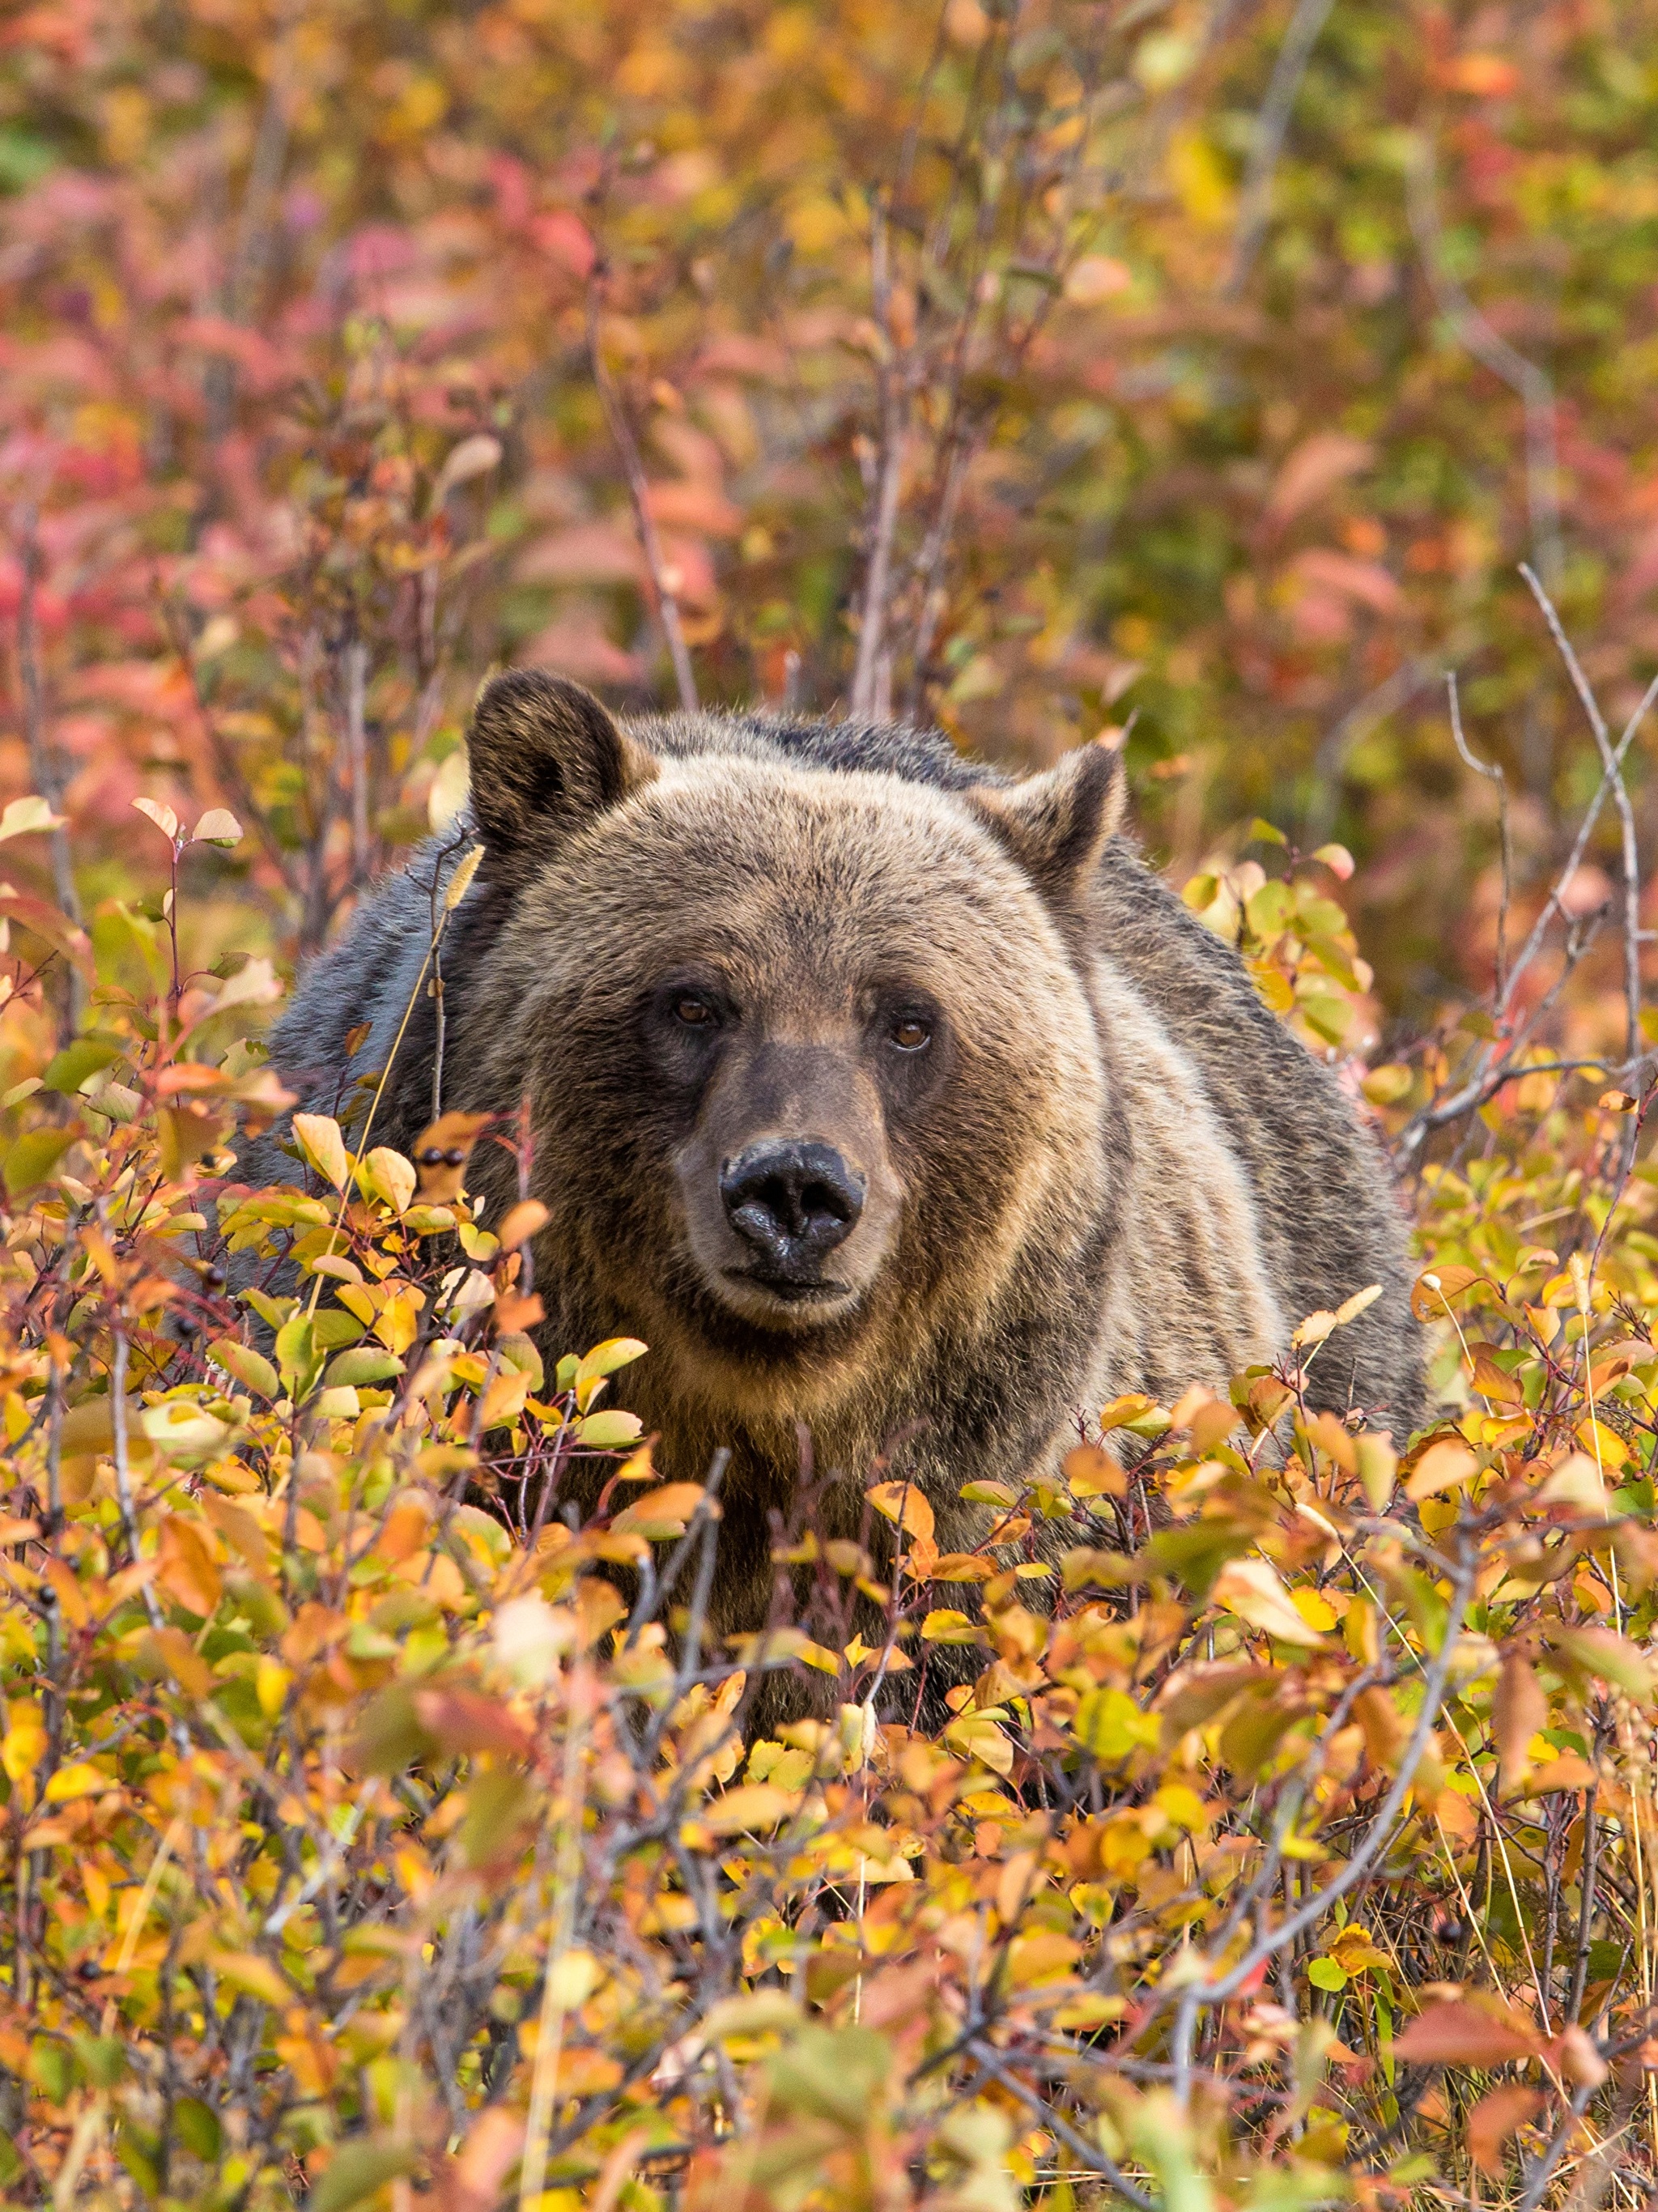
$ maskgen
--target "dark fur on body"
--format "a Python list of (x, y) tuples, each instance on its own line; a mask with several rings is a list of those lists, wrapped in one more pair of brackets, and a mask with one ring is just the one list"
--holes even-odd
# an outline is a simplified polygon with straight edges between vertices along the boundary
[[(1114, 832), (1121, 789), (1096, 748), (1023, 783), (962, 758), (941, 736), (896, 726), (712, 713), (612, 722), (586, 695), (546, 676), (505, 677), (481, 701), (472, 739), (473, 810), (487, 856), (447, 931), (445, 1105), (512, 1115), (527, 1092), (535, 1139), (532, 1187), (552, 1210), (535, 1255), (550, 1354), (635, 1333), (653, 1346), (615, 1392), (662, 1436), (658, 1462), (675, 1476), (701, 1476), (718, 1446), (732, 1449), (712, 1626), (716, 1634), (760, 1625), (774, 1581), (768, 1510), (789, 1510), (805, 1421), (819, 1468), (846, 1471), (829, 1495), (829, 1534), (855, 1533), (872, 1461), (901, 1435), (895, 1469), (926, 1487), (944, 1548), (970, 1547), (980, 1528), (957, 1492), (970, 1477), (1017, 1483), (1063, 1451), (1083, 1417), (1120, 1389), (1166, 1395), (1282, 1350), (1295, 1322), (1376, 1281), (1384, 1295), (1313, 1364), (1315, 1401), (1383, 1410), (1397, 1432), (1418, 1416), (1422, 1378), (1401, 1221), (1380, 1152), (1330, 1076), (1264, 1009), (1243, 968)], [(716, 1280), (699, 1213), (712, 1156), (753, 1121), (812, 1121), (817, 1069), (841, 1140), (871, 1158), (867, 1280), (822, 1319)], [(341, 941), (311, 966), (271, 1043), (277, 1066), (314, 1109), (339, 1096), (349, 1030), (372, 1024), (349, 1073), (383, 1066), (427, 951), (434, 845), (361, 907)], [(429, 1117), (434, 1015), (419, 999), (375, 1121), (374, 1139), (410, 1151)], [(712, 975), (732, 1019), (706, 1048), (663, 1013), (659, 994)], [(891, 1007), (922, 993), (938, 1035), (914, 1065), (887, 1050)], [(474, 1156), (473, 1179), (492, 1207), (513, 1196), (507, 1155), (486, 1143)], [(290, 1171), (270, 1154), (248, 1168), (275, 1181)]]

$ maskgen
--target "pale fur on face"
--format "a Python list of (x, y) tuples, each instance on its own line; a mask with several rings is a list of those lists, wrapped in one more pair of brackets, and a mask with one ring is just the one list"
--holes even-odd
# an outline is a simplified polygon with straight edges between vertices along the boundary
[[(937, 1323), (990, 1310), (1033, 1239), (1057, 1255), (1078, 1241), (1101, 1207), (1109, 1173), (1102, 1140), (1104, 1076), (1093, 1010), (1048, 908), (997, 838), (955, 799), (885, 775), (783, 772), (752, 762), (671, 762), (551, 857), (523, 893), (498, 949), (492, 1010), (473, 1030), (489, 1038), (486, 1090), (499, 1096), (529, 1079), (536, 1118), (538, 1186), (553, 1210), (545, 1262), (624, 1285), (641, 1329), (692, 1395), (755, 1411), (824, 1412), (878, 1376), (888, 1389)], [(660, 1151), (630, 1164), (656, 1188), (630, 1194), (652, 1249), (618, 1250), (574, 1224), (591, 1086), (571, 1086), (570, 1068), (638, 1035), (641, 1001), (680, 982), (718, 986), (745, 1018), (752, 1045), (815, 1048), (826, 1097), (793, 1098), (794, 1136), (835, 1139), (860, 1158), (874, 1200), (847, 1244), (848, 1297), (801, 1313), (732, 1293), (721, 1279), (710, 1191), (719, 1158), (734, 1142), (731, 1086), (714, 1078)], [(941, 1018), (920, 1098), (884, 1098), (855, 1053), (861, 1007), (880, 993), (926, 999)], [(650, 1102), (616, 1097), (609, 1118), (652, 1120)], [(714, 1300), (754, 1335), (707, 1326)], [(706, 1124), (717, 1106), (728, 1118), (712, 1135)], [(564, 918), (582, 917), (575, 942)]]

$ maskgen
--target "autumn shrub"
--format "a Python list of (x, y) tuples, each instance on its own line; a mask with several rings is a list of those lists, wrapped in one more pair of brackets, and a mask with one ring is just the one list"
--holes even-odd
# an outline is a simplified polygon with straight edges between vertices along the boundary
[[(866, 1490), (864, 1540), (823, 1541), (810, 1488), (774, 1534), (777, 1597), (764, 1632), (715, 1649), (701, 1627), (720, 1524), (719, 1481), (661, 1483), (633, 1417), (605, 1407), (607, 1379), (649, 1348), (621, 1339), (543, 1364), (531, 1267), (538, 1200), (481, 1224), (465, 1195), (475, 1146), (522, 1142), (516, 1127), (447, 1115), (407, 1158), (374, 1142), (374, 1086), (295, 1123), (288, 1182), (247, 1188), (229, 1141), (283, 1103), (247, 1031), (276, 989), (258, 958), (226, 979), (179, 971), (169, 924), (115, 905), (91, 923), (33, 914), (88, 993), (87, 1024), (64, 1046), (44, 982), (21, 969), (6, 1008), (3, 1577), (5, 2192), (18, 2203), (537, 2206), (1010, 2206), (1024, 2196), (1161, 2206), (1401, 2200), (1430, 2182), (1533, 2203), (1649, 2170), (1654, 1823), (1655, 1180), (1636, 1143), (1646, 1102), (1555, 1075), (1547, 1111), (1486, 1103), (1476, 1156), (1429, 1163), (1418, 1309), (1436, 1334), (1442, 1414), (1413, 1440), (1305, 1408), (1303, 1382), (1366, 1299), (1304, 1319), (1284, 1361), (1164, 1406), (1131, 1397), (1097, 1409), (1059, 1479), (998, 1494), (981, 1547), (944, 1558), (901, 1463), (835, 1473)], [(1226, 908), (1266, 990), (1316, 1037), (1368, 980), (1327, 886), (1348, 864), (1339, 850), (1193, 884), (1192, 903)], [(936, 1735), (916, 1724), (931, 1653), (966, 1644), (982, 1663)], [(779, 1666), (816, 1685), (816, 1717), (756, 1737), (751, 1686)], [(612, 1471), (585, 1523), (561, 1499), (563, 1470), (600, 1454)], [(1402, 1133), (1424, 1075), (1402, 1063), (1367, 1079)], [(885, 1619), (877, 1642), (850, 1632), (854, 1590)], [(38, 836), (50, 819), (27, 802), (0, 830)], [(1485, 1050), (1479, 1020), (1441, 1057)]]
[[(1658, 2183), (1654, 1917), (1658, 1243), (1643, 753), (1653, 648), (1653, 4), (1133, 4), (487, 0), (325, 9), (246, 0), (40, 0), (0, 24), (0, 1170), (1, 2194), (18, 2204), (820, 2212), (1127, 2203), (1138, 2212), (1644, 2201)], [(765, 1629), (728, 1649), (701, 1632), (723, 1471), (669, 1486), (606, 1386), (644, 1345), (537, 1346), (534, 1200), (481, 1222), (465, 1195), (477, 1146), (525, 1147), (518, 1126), (446, 1117), (404, 1158), (376, 1140), (374, 1082), (299, 1124), (285, 1182), (248, 1188), (234, 1146), (284, 1110), (258, 1041), (287, 972), (387, 861), (429, 830), (464, 836), (466, 700), (500, 661), (544, 661), (627, 697), (916, 714), (1000, 757), (1040, 762), (1119, 721), (1151, 850), (1390, 1146), (1418, 1227), (1436, 1413), (1418, 1437), (1305, 1408), (1304, 1377), (1337, 1362), (1351, 1310), (1307, 1316), (1275, 1369), (1090, 1412), (1060, 1478), (995, 1496), (979, 1551), (944, 1557), (902, 1462), (822, 1472), (867, 1498), (861, 1540), (827, 1540), (802, 1486)], [(788, 1668), (817, 1717), (760, 1735), (754, 1688)], [(931, 1656), (961, 1680), (941, 1729), (920, 1725)], [(585, 1525), (562, 1496), (578, 1455), (609, 1469)]]

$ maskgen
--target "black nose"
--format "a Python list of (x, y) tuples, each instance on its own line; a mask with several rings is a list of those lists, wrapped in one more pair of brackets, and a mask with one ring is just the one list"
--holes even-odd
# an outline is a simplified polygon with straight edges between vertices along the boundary
[(761, 1258), (768, 1272), (788, 1276), (814, 1271), (823, 1257), (843, 1242), (858, 1221), (864, 1201), (865, 1182), (830, 1146), (817, 1142), (768, 1141), (751, 1146), (725, 1164), (720, 1176), (720, 1192), (732, 1226)]

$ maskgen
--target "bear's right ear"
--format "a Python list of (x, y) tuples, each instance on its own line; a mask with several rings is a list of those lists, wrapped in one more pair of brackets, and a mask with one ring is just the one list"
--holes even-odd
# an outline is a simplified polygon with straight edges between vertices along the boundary
[(525, 670), (498, 676), (484, 687), (475, 707), (469, 741), (471, 806), (495, 873), (522, 873), (573, 832), (652, 780), (659, 771), (654, 757), (624, 735), (599, 702), (580, 686), (544, 671)]
[(1096, 739), (1069, 751), (1054, 769), (1008, 787), (979, 786), (966, 793), (969, 804), (1029, 874), (1048, 901), (1060, 909), (1072, 908), (1083, 893), (1108, 842), (1121, 825), (1127, 801), (1127, 778), (1120, 744)]

